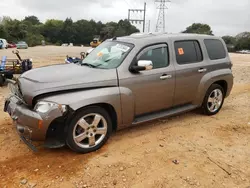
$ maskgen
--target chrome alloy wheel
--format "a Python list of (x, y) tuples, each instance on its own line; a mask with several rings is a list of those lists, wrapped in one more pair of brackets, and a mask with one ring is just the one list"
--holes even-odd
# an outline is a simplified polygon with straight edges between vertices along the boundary
[(220, 89), (216, 89), (212, 91), (208, 98), (207, 106), (210, 112), (213, 112), (211, 113), (218, 111), (220, 108), (222, 104), (223, 100), (223, 94), (221, 90)]
[(102, 142), (105, 137), (107, 133), (107, 129), (108, 127), (106, 119), (101, 115), (96, 113), (90, 113), (92, 114), (88, 114), (78, 120), (78, 121), (74, 127), (73, 133), (73, 137), (74, 141), (79, 147), (84, 148), (90, 148), (94, 147)]

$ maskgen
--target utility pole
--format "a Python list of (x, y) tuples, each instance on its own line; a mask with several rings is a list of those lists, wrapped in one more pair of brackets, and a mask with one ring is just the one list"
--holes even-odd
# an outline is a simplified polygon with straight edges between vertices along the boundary
[(156, 8), (159, 9), (159, 13), (156, 26), (156, 32), (161, 32), (159, 31), (165, 32), (165, 10), (168, 9), (167, 4), (167, 3), (172, 1), (168, 0), (156, 0), (154, 1), (160, 5)]
[(145, 28), (146, 14), (146, 1), (144, 4), (144, 12), (143, 25), (143, 32), (145, 32)]
[(150, 32), (151, 28), (150, 24), (151, 20), (148, 20), (147, 29), (148, 27), (147, 31), (148, 29), (148, 34)]
[[(128, 12), (128, 21), (132, 23), (132, 25), (134, 21), (137, 25), (137, 23), (138, 21), (140, 25), (142, 21), (143, 23), (143, 32), (145, 32), (145, 28), (146, 16), (146, 1), (144, 4), (144, 9), (129, 9)], [(131, 12), (143, 13), (143, 19), (131, 19)]]

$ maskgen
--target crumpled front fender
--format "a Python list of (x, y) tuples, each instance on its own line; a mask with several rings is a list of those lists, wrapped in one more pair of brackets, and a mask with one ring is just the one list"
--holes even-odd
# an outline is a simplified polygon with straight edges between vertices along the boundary
[(104, 88), (100, 88), (88, 90), (76, 91), (63, 92), (62, 94), (58, 94), (41, 99), (42, 100), (44, 100), (54, 102), (59, 104), (68, 105), (71, 109), (75, 111), (83, 107), (96, 104), (107, 104), (112, 106), (116, 112), (118, 125), (122, 124), (122, 117), (121, 104), (120, 91), (119, 87), (108, 87)]

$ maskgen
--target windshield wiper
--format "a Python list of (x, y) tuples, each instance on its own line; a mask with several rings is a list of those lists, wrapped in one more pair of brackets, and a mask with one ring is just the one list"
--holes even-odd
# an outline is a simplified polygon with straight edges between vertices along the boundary
[(88, 66), (92, 68), (96, 68), (97, 66), (94, 65), (89, 63), (81, 63), (81, 66)]
[(108, 59), (103, 62), (110, 62), (108, 61), (112, 60), (112, 58), (110, 59)]

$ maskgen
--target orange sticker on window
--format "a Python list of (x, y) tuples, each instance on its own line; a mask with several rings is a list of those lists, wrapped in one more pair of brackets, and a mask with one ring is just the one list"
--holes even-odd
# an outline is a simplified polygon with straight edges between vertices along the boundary
[(99, 57), (100, 57), (104, 54), (101, 52), (100, 52), (96, 55)]
[(178, 48), (178, 51), (179, 55), (184, 55), (184, 51), (183, 48)]

